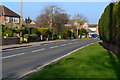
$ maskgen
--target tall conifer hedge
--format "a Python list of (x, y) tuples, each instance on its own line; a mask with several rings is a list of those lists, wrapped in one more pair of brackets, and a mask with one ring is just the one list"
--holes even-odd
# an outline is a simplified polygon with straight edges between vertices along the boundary
[(99, 25), (99, 31), (100, 39), (104, 41), (104, 42), (108, 42), (112, 44), (115, 44), (120, 46), (120, 2), (116, 3), (110, 3), (105, 9), (100, 19), (99, 20), (98, 27)]

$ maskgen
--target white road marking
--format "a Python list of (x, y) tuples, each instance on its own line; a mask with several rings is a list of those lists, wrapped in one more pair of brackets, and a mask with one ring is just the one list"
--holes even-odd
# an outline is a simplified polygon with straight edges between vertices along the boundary
[(54, 47), (49, 47), (51, 48), (55, 48), (59, 46), (52, 46)]
[(73, 40), (71, 41), (76, 41), (77, 39)]
[(41, 66), (36, 69), (30, 71), (26, 73), (21, 76), (17, 77), (20, 78), (22, 78), (27, 75), (33, 73), (34, 73), (41, 69), (41, 68), (45, 68), (44, 67), (49, 65), (65, 57), (73, 53), (74, 52), (75, 52), (83, 48), (92, 44), (94, 43), (90, 43), (82, 47), (76, 49), (60, 57), (49, 62)]
[(66, 46), (68, 44), (62, 44), (64, 45), (60, 45), (62, 46)]
[(74, 43), (68, 43), (69, 45)]
[(79, 42), (75, 42), (73, 43), (77, 43)]
[(17, 56), (25, 54), (26, 53), (21, 53), (19, 54), (14, 55), (3, 57), (1, 58), (4, 59)]
[(45, 48), (41, 48), (43, 49), (40, 49), (32, 51), (32, 52), (36, 52), (40, 51), (45, 50)]
[(43, 45), (47, 45), (49, 44), (45, 44)]

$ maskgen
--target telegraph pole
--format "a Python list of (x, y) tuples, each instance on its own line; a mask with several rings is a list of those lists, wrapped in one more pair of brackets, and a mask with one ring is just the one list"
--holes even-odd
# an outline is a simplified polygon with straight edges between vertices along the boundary
[[(20, 0), (20, 24), (22, 27), (22, 0)], [(22, 32), (22, 30), (20, 30), (20, 41), (23, 41)]]
[(22, 27), (22, 0), (20, 0), (20, 23)]

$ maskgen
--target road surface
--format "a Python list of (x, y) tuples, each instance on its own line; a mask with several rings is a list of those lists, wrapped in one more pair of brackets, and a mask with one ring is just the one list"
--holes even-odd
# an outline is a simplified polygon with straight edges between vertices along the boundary
[(3, 78), (17, 78), (28, 72), (37, 68), (51, 61), (68, 53), (74, 50), (84, 46), (88, 44), (93, 43), (99, 41), (99, 39), (83, 39), (79, 40), (69, 40), (62, 42), (52, 43), (48, 44), (40, 45), (24, 48), (17, 49), (11, 50), (6, 50), (2, 52), (2, 68)]

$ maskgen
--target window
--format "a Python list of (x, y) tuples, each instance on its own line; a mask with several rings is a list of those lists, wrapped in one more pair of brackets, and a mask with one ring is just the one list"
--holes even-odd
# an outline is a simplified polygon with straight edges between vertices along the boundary
[(5, 17), (5, 23), (9, 23), (9, 17)]
[(19, 23), (19, 18), (13, 17), (13, 23)]

